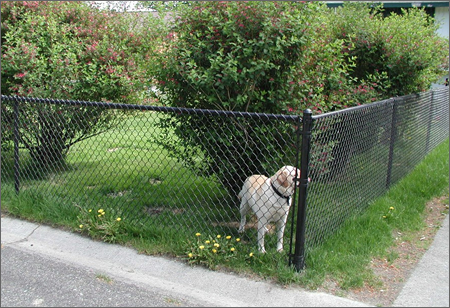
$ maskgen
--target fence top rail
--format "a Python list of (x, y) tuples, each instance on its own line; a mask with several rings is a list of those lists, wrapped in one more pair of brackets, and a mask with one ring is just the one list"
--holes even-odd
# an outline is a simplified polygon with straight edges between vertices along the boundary
[(70, 100), (42, 98), (19, 96), (15, 96), (1, 95), (1, 100), (38, 103), (57, 104), (62, 105), (85, 106), (100, 107), (112, 109), (123, 109), (134, 110), (151, 111), (171, 113), (184, 114), (211, 115), (217, 115), (229, 117), (260, 118), (270, 120), (280, 120), (294, 122), (301, 122), (302, 118), (298, 115), (289, 115), (277, 114), (259, 113), (247, 112), (231, 111), (207, 109), (187, 108), (174, 107), (156, 106), (142, 105), (118, 103), (98, 102), (88, 101)]
[(365, 104), (357, 106), (339, 110), (326, 113), (318, 115), (315, 115), (312, 117), (314, 121), (315, 120), (324, 118), (333, 117), (338, 115), (350, 113), (359, 110), (367, 109), (388, 104), (393, 104), (395, 98), (391, 98), (376, 102), (369, 104)]
[(443, 93), (448, 91), (448, 87), (441, 87), (439, 88), (433, 89), (425, 92), (409, 94), (404, 96), (394, 97), (368, 104), (364, 104), (359, 106), (352, 107), (344, 109), (313, 116), (313, 120), (324, 118), (331, 117), (342, 114), (353, 112), (360, 109), (366, 109), (376, 107), (387, 104), (392, 104), (396, 101), (404, 101), (408, 100), (422, 96), (430, 95), (432, 93), (437, 92), (437, 94)]

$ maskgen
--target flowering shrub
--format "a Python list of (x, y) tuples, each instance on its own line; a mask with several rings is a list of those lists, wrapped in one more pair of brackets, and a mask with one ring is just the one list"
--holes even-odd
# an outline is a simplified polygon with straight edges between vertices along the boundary
[(136, 17), (96, 9), (83, 2), (59, 2), (45, 1), (25, 2), (14, 1), (2, 3), (2, 94), (100, 101), (128, 102), (137, 100), (135, 95), (139, 88), (143, 88), (144, 74), (141, 64), (148, 55), (150, 33), (145, 33), (133, 24), (131, 19)]
[(198, 2), (190, 6), (179, 6), (171, 33), (177, 34), (166, 36), (167, 52), (161, 55), (161, 65), (155, 68), (154, 74), (158, 88), (165, 94), (159, 97), (163, 103), (177, 106), (240, 111), (279, 113), (292, 103), (287, 91), (291, 76), (295, 69), (294, 65), (305, 52), (313, 30), (310, 26), (316, 4), (287, 3), (283, 2), (237, 2), (215, 1), (213, 2)]
[[(218, 1), (173, 6), (174, 21), (164, 34), (164, 52), (160, 54), (159, 64), (152, 69), (153, 85), (160, 90), (153, 93), (161, 103), (169, 106), (285, 114), (300, 114), (307, 108), (318, 114), (368, 103), (401, 94), (422, 91), (431, 85), (431, 80), (436, 77), (436, 70), (445, 62), (446, 42), (433, 33), (435, 29), (421, 12), (415, 11), (408, 15), (391, 17), (384, 20), (372, 12), (369, 4), (346, 5), (331, 14), (325, 4), (320, 2)], [(174, 117), (160, 123), (162, 129), (174, 130), (179, 137), (176, 142), (162, 138), (158, 141), (173, 155), (200, 174), (216, 174), (232, 195), (236, 195), (245, 177), (250, 174), (272, 172), (263, 163), (270, 160), (272, 165), (279, 165), (293, 157), (292, 145), (285, 141), (296, 132), (294, 126), (271, 123), (263, 130), (245, 123), (233, 121), (213, 123), (193, 117)], [(268, 131), (284, 132), (277, 141), (280, 147), (275, 149), (263, 141)], [(193, 157), (204, 156), (207, 163), (199, 165)], [(228, 127), (227, 133), (218, 135), (215, 128)], [(244, 143), (247, 149), (236, 156), (236, 150)], [(282, 159), (273, 158), (280, 148)]]
[[(311, 24), (317, 3), (253, 1), (246, 2), (234, 1), (206, 1), (176, 7), (175, 20), (166, 37), (165, 52), (160, 55), (160, 66), (155, 66), (151, 74), (158, 89), (154, 94), (161, 103), (169, 106), (270, 113), (287, 113), (290, 108), (294, 109), (298, 100), (292, 94), (299, 85), (292, 79), (298, 61), (307, 50), (307, 46), (313, 31)], [(265, 123), (264, 129), (243, 121), (238, 122), (231, 119), (222, 119), (212, 122), (196, 117), (173, 117), (160, 123), (162, 129), (173, 130), (179, 137), (176, 141), (163, 138), (158, 141), (176, 157), (200, 174), (216, 174), (231, 195), (236, 195), (245, 177), (254, 173), (270, 173), (276, 170), (268, 170), (264, 163), (271, 160), (271, 166), (281, 165), (281, 160), (293, 155), (288, 149), (294, 149), (289, 142), (295, 134), (295, 127), (281, 123)], [(283, 158), (274, 158), (274, 148), (262, 140), (261, 135), (267, 136), (268, 132), (281, 132), (276, 138), (280, 148), (286, 148)], [(206, 155), (205, 164), (199, 165), (194, 158), (200, 155)], [(236, 155), (236, 150), (245, 144), (247, 148)], [(222, 133), (224, 126), (228, 130)]]
[(78, 231), (82, 233), (86, 233), (93, 238), (101, 240), (105, 242), (114, 243), (118, 240), (119, 235), (124, 232), (122, 225), (122, 218), (118, 215), (112, 211), (107, 212), (101, 208), (97, 210), (89, 209), (88, 210), (79, 208), (81, 212), (78, 216)]
[[(199, 233), (195, 234), (196, 239), (193, 241), (188, 240), (186, 243), (187, 249), (186, 253), (188, 264), (198, 264), (206, 266), (209, 268), (214, 269), (218, 264), (227, 262), (238, 257), (238, 254), (244, 254), (244, 253), (240, 245), (240, 238), (235, 239), (231, 236), (226, 236), (216, 235), (215, 237), (209, 236), (203, 236)], [(249, 254), (245, 254), (245, 259), (250, 262), (257, 257), (251, 251)]]
[[(130, 103), (140, 101), (145, 79), (144, 64), (149, 61), (153, 36), (146, 26), (146, 21), (141, 19), (142, 27), (137, 23), (135, 17), (91, 8), (86, 2), (42, 1), (12, 1), (1, 3), (2, 27), (1, 92), (5, 95), (31, 96), (45, 98), (67, 99)], [(97, 133), (110, 128), (119, 115), (113, 115), (106, 108), (97, 110), (71, 106), (36, 105), (32, 107), (21, 105), (22, 111), (35, 114), (35, 121), (29, 121), (32, 126), (22, 132), (21, 144), (27, 148), (38, 163), (52, 163), (63, 161), (66, 153), (73, 144)], [(3, 120), (11, 119), (12, 107), (2, 103), (2, 131), (12, 131), (12, 122)], [(11, 138), (2, 138), (2, 148)]]
[(321, 25), (316, 28), (316, 36), (309, 46), (303, 57), (298, 60), (297, 68), (293, 73), (290, 83), (289, 94), (291, 102), (287, 111), (289, 113), (300, 114), (306, 109), (311, 109), (314, 114), (320, 114), (360, 105), (381, 99), (383, 94), (378, 90), (378, 83), (386, 78), (383, 74), (373, 75), (367, 80), (361, 80), (352, 77), (351, 73), (356, 64), (354, 58), (348, 56), (345, 50), (342, 50), (343, 41), (329, 36), (327, 26)]
[(443, 76), (448, 67), (448, 39), (435, 34), (438, 26), (430, 16), (422, 8), (403, 10), (402, 15), (393, 14), (385, 18), (382, 17), (382, 6), (374, 8), (364, 3), (352, 2), (344, 2), (343, 6), (337, 9), (335, 14), (329, 14), (329, 20), (331, 37), (342, 40), (342, 49), (346, 51), (346, 59), (355, 63), (354, 69), (349, 72), (351, 77), (369, 81), (374, 76), (383, 76), (379, 83), (375, 81), (377, 90), (384, 98), (422, 92), (428, 90), (433, 82)]

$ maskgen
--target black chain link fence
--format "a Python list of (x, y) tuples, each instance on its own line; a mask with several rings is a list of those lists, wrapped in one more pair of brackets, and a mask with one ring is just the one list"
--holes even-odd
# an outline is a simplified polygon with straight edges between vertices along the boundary
[(326, 238), (336, 232), (346, 219), (363, 211), (369, 206), (371, 201), (385, 193), (389, 187), (406, 175), (436, 146), (449, 137), (449, 105), (448, 88), (445, 87), (423, 93), (394, 98), (340, 111), (317, 116), (313, 116), (313, 125), (311, 145), (310, 175), (313, 180), (308, 189), (305, 247), (312, 247), (323, 242)]
[[(431, 150), (448, 137), (448, 88), (396, 98), (311, 118), (312, 131), (305, 131), (301, 117), (293, 116), (103, 103), (2, 96), (1, 116), (2, 134), (1, 178), (3, 191), (12, 190), (20, 194), (30, 192), (64, 208), (105, 208), (133, 224), (138, 232), (150, 232), (172, 236), (190, 236), (196, 233), (241, 235), (247, 244), (257, 247), (257, 221), (249, 214), (244, 235), (238, 233), (240, 218), (238, 194), (245, 179), (250, 175), (259, 174), (271, 177), (284, 165), (297, 166), (300, 170), (309, 171), (310, 183), (306, 184), (306, 171), (302, 176), (301, 190), (288, 198), (293, 202), (285, 233), (285, 250), (291, 259), (295, 243), (294, 263), (298, 269), (303, 268), (304, 252), (322, 242), (337, 230), (348, 217), (366, 209), (370, 201), (386, 192), (389, 187), (409, 172)], [(275, 229), (269, 226), (265, 244), (266, 250), (276, 250), (277, 240)], [(266, 198), (270, 194), (285, 202), (282, 178), (275, 189), (269, 188), (262, 198)], [(290, 181), (300, 175), (292, 174)], [(310, 153), (301, 154), (302, 149)]]
[[(2, 189), (13, 189), (20, 194), (32, 191), (62, 208), (103, 209), (135, 225), (137, 233), (166, 234), (166, 237), (177, 236), (191, 237), (194, 233), (231, 235), (243, 238), (242, 242), (257, 248), (257, 227), (249, 212), (245, 234), (239, 234), (240, 212), (240, 201), (237, 197), (245, 178), (253, 174), (272, 176), (284, 165), (297, 166), (300, 116), (294, 116), (131, 105), (120, 104), (2, 96), (2, 149)], [(266, 247), (274, 251), (277, 244), (271, 229), (266, 239)]]

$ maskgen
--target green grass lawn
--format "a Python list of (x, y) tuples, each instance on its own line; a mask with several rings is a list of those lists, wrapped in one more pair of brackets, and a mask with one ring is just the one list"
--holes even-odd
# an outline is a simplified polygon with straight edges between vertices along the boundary
[[(314, 288), (323, 283), (326, 277), (331, 277), (345, 287), (358, 287), (364, 283), (373, 281), (368, 265), (372, 257), (385, 255), (393, 242), (392, 231), (424, 228), (423, 217), (424, 206), (427, 201), (448, 191), (448, 159), (449, 147), (448, 140), (440, 145), (431, 153), (407, 176), (394, 185), (386, 194), (363, 206), (366, 210), (342, 221), (338, 230), (324, 242), (308, 249), (306, 259), (306, 267), (300, 274), (287, 265), (287, 253), (278, 253), (271, 249), (263, 255), (256, 252), (256, 231), (251, 229), (241, 236), (237, 232), (239, 217), (238, 205), (235, 198), (229, 196), (214, 176), (204, 177), (195, 174), (153, 142), (155, 134), (160, 133), (154, 123), (159, 116), (151, 112), (145, 112), (128, 119), (121, 127), (74, 145), (68, 153), (66, 167), (55, 170), (33, 170), (25, 152), (21, 152), (21, 162), (26, 166), (22, 170), (20, 193), (16, 196), (12, 174), (12, 160), (2, 155), (2, 211), (18, 217), (85, 234), (98, 239), (133, 247), (142, 253), (168, 255), (185, 260), (196, 261), (212, 268), (226, 267), (235, 271), (249, 273), (276, 280), (281, 283), (292, 283)], [(228, 250), (219, 250), (215, 253), (198, 248), (215, 242)], [(331, 217), (340, 213), (325, 213), (329, 207), (323, 205), (330, 201), (326, 198), (314, 206), (325, 212), (323, 216)], [(335, 183), (314, 183), (311, 191), (331, 189)], [(267, 235), (266, 247), (275, 247), (275, 235)], [(350, 195), (356, 185), (350, 183), (346, 189)], [(363, 176), (353, 180), (359, 183), (366, 183), (363, 172)], [(289, 236), (289, 227), (284, 235)], [(356, 167), (364, 168), (362, 163)], [(391, 214), (390, 207), (395, 209)], [(343, 199), (338, 202), (348, 202)]]
[(326, 277), (333, 277), (343, 288), (361, 287), (365, 283), (376, 283), (368, 265), (372, 257), (386, 257), (394, 240), (393, 231), (404, 232), (421, 230), (427, 227), (424, 220), (424, 211), (427, 201), (446, 194), (448, 197), (449, 177), (449, 144), (447, 140), (434, 149), (413, 171), (397, 183), (383, 196), (370, 203), (367, 210), (346, 220), (337, 233), (332, 236), (323, 244), (309, 251), (307, 259), (308, 267), (301, 279), (302, 283), (313, 287), (322, 284)]

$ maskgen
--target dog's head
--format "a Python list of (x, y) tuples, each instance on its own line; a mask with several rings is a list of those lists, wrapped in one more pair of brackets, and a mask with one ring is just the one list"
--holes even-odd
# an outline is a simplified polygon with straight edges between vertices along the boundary
[(271, 178), (272, 184), (276, 187), (279, 192), (285, 196), (290, 196), (294, 193), (294, 189), (300, 185), (300, 170), (292, 166), (284, 166), (276, 172)]

